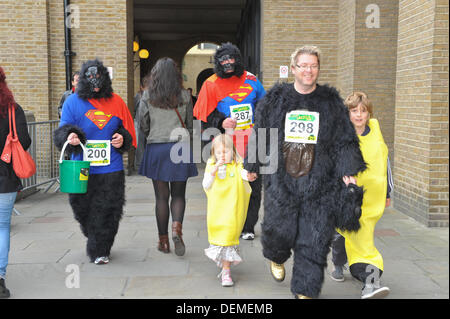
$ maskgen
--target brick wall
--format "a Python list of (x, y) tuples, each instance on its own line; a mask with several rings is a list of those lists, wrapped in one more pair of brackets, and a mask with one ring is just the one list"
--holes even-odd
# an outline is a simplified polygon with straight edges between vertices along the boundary
[(339, 9), (338, 56), (338, 76), (337, 87), (344, 98), (354, 91), (362, 91), (368, 94), (374, 106), (374, 117), (379, 120), (383, 135), (390, 152), (391, 165), (394, 166), (393, 144), (394, 140), (395, 96), (396, 63), (398, 2), (389, 0), (382, 0), (375, 2), (379, 13), (379, 27), (371, 28), (372, 24), (367, 24), (366, 20), (370, 21), (374, 12), (369, 5), (374, 5), (373, 1), (367, 0), (345, 0), (340, 2)]
[(14, 95), (17, 102), (26, 110), (33, 111), (37, 120), (48, 119), (49, 91), (49, 79), (48, 40), (47, 1), (41, 0), (37, 1), (33, 0), (18, 1), (10, 0), (2, 0), (0, 3), (0, 64), (4, 69), (7, 75), (7, 82)]
[(338, 64), (337, 81), (337, 88), (344, 99), (349, 94), (353, 91), (354, 71), (355, 49), (355, 30), (356, 8), (355, 0), (343, 0), (339, 2), (339, 17), (338, 42), (338, 55), (337, 60)]
[[(374, 117), (378, 119), (380, 124), (384, 139), (389, 149), (389, 154), (392, 166), (395, 167), (393, 147), (394, 139), (395, 99), (395, 91), (397, 52), (398, 2), (390, 0), (358, 0), (356, 3), (356, 19), (355, 23), (356, 35), (355, 45), (354, 84), (354, 90), (367, 93), (374, 106)], [(379, 13), (379, 27), (375, 27), (369, 28), (371, 16), (378, 13), (369, 7), (375, 5)]]
[(449, 82), (448, 78), (449, 74), (449, 47), (448, 43), (449, 35), (449, 5), (448, 1), (438, 0), (435, 3), (434, 33), (433, 36), (434, 41), (433, 46), (432, 69), (431, 103), (430, 118), (431, 122), (430, 129), (430, 157), (429, 161), (430, 167), (429, 193), (430, 201), (429, 215), (430, 223), (434, 225), (448, 225), (449, 203), (449, 112)]
[(395, 207), (425, 224), (431, 226), (448, 226), (448, 3), (444, 1), (433, 1), (417, 0), (415, 1), (400, 1), (399, 9), (396, 98), (395, 139), (394, 147), (396, 151), (394, 177), (396, 183), (395, 198)]
[[(337, 81), (337, 50), (336, 31), (338, 27), (338, 14), (339, 0), (312, 1), (304, 0), (262, 0), (262, 59), (263, 85), (267, 89), (279, 80), (279, 66), (284, 65), (290, 66), (290, 55), (298, 47), (305, 45), (317, 45), (322, 52), (319, 83), (328, 83), (335, 86)], [(288, 79), (289, 83), (294, 80), (291, 73)]]

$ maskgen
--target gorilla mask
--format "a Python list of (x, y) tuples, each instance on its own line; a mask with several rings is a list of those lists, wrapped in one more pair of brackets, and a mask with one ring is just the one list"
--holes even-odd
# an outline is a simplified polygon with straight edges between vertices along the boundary
[(229, 78), (235, 75), (239, 77), (244, 73), (244, 68), (240, 51), (237, 47), (229, 42), (222, 44), (217, 50), (214, 56), (215, 65), (214, 70), (217, 75), (221, 78)]
[(79, 97), (85, 100), (94, 98), (92, 99), (108, 98), (112, 96), (113, 89), (112, 88), (112, 83), (107, 69), (102, 62), (97, 59), (95, 60), (90, 60), (84, 63), (81, 68), (79, 82), (76, 91)]

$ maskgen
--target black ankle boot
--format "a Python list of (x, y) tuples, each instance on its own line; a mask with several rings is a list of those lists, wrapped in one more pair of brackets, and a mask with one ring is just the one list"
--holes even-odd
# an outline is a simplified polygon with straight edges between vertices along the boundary
[(2, 278), (0, 278), (0, 298), (9, 298), (10, 296), (10, 291), (6, 288), (5, 284), (5, 280)]

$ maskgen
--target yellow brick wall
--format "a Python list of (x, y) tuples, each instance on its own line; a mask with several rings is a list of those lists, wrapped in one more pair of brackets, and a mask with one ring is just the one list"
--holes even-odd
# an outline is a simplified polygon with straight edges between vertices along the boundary
[[(322, 52), (319, 83), (328, 83), (335, 86), (337, 77), (337, 51), (336, 30), (338, 30), (338, 14), (339, 0), (312, 1), (304, 0), (262, 0), (262, 30), (261, 34), (262, 46), (262, 60), (263, 84), (266, 90), (279, 80), (279, 66), (284, 65), (290, 66), (290, 55), (298, 47), (305, 45), (317, 45)], [(288, 82), (293, 82), (293, 75), (289, 74)]]
[(14, 95), (17, 102), (26, 110), (33, 111), (37, 120), (48, 119), (49, 91), (49, 85), (48, 76), (49, 72), (47, 20), (47, 1), (43, 0), (27, 0), (23, 1), (5, 0), (0, 1), (0, 63), (6, 72), (8, 84)]
[(448, 226), (448, 3), (444, 1), (435, 1), (418, 0), (414, 1), (401, 1), (399, 5), (396, 97), (395, 138), (395, 163), (394, 178), (396, 183), (395, 200), (395, 207), (418, 220), (430, 226)]
[(337, 82), (336, 86), (343, 98), (353, 91), (355, 50), (355, 30), (356, 8), (355, 0), (343, 0), (339, 2), (339, 16), (338, 39), (337, 37), (338, 45), (338, 54), (337, 61), (338, 63)]
[[(390, 0), (380, 0), (375, 2), (371, 0), (356, 0), (356, 19), (355, 24), (356, 28), (354, 78), (354, 90), (363, 91), (367, 93), (373, 104), (374, 110), (374, 117), (378, 119), (386, 143), (389, 149), (389, 155), (391, 160), (391, 164), (395, 167), (393, 147), (394, 139), (395, 97), (397, 42), (398, 6), (398, 2)], [(369, 5), (376, 5), (379, 10), (379, 28), (369, 28), (365, 21), (371, 17), (372, 12)]]

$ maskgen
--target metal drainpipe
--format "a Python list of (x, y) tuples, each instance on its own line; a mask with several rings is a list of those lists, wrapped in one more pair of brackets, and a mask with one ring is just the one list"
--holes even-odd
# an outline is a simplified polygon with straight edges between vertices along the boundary
[(72, 64), (71, 57), (75, 55), (75, 53), (71, 51), (71, 31), (69, 27), (67, 25), (67, 18), (71, 12), (67, 12), (67, 9), (70, 4), (70, 0), (64, 0), (64, 27), (65, 45), (65, 49), (64, 53), (65, 59), (66, 83), (66, 90), (70, 90), (71, 88), (71, 84)]

